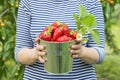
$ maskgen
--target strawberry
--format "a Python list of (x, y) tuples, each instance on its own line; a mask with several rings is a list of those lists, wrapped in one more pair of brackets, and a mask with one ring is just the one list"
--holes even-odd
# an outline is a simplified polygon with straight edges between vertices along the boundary
[(44, 32), (42, 32), (39, 34), (39, 38), (42, 39), (44, 38)]
[(56, 26), (52, 26), (52, 32), (53, 32), (58, 28)]
[(75, 40), (71, 37), (69, 37), (70, 42), (71, 40)]
[(63, 34), (67, 36), (70, 36), (69, 31), (68, 25), (67, 27), (66, 25), (63, 29)]
[(52, 29), (52, 25), (50, 25), (46, 27), (42, 30), (44, 31), (42, 32), (47, 31), (49, 30), (51, 33)]
[(43, 31), (47, 31), (48, 30), (48, 26), (44, 28)]
[(39, 37), (41, 37), (39, 38), (47, 41), (51, 41), (52, 36), (51, 33), (47, 32), (49, 31), (45, 31), (41, 33)]
[(44, 28), (43, 32), (39, 35), (39, 38), (47, 41), (51, 41), (52, 36), (52, 32), (51, 25), (49, 26)]
[(77, 32), (73, 30), (70, 31), (68, 26), (64, 23), (60, 23), (60, 21), (55, 21), (57, 22), (54, 22), (50, 25), (44, 28), (43, 32), (39, 35), (40, 39), (42, 39), (48, 41), (54, 41), (61, 42), (68, 41), (76, 39), (76, 36)]
[(61, 28), (63, 32), (64, 35), (70, 36), (69, 32), (69, 28), (68, 27), (65, 23), (61, 23), (59, 26), (59, 28)]
[(49, 41), (51, 41), (52, 36), (51, 33), (44, 32), (45, 36), (44, 34), (44, 40)]
[(59, 28), (58, 28), (54, 31), (53, 35), (53, 39), (51, 40), (56, 41), (57, 39), (58, 38), (62, 36), (62, 30)]
[(70, 36), (74, 39), (76, 39), (77, 32), (73, 30), (70, 31)]
[(57, 42), (64, 42), (72, 40), (72, 38), (65, 35), (62, 36), (57, 39)]
[(60, 25), (60, 21), (59, 20), (55, 22), (53, 22), (52, 26), (58, 27)]

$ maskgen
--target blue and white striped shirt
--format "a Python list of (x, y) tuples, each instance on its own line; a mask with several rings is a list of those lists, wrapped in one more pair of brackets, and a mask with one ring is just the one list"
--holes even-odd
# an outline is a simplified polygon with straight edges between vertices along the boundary
[[(96, 49), (99, 55), (99, 59), (97, 63), (101, 63), (104, 59), (105, 55), (104, 42), (104, 22), (101, 4), (100, 3), (98, 0), (21, 0), (19, 10), (18, 12), (16, 38), (15, 57), (17, 61), (17, 55), (21, 49), (26, 47), (29, 48), (33, 48), (36, 46), (34, 40), (35, 39), (37, 35), (36, 34), (40, 33), (43, 29), (43, 28), (57, 20), (60, 20), (61, 22), (65, 22), (66, 24), (70, 26), (71, 29), (76, 29), (76, 26), (74, 18), (72, 16), (73, 13), (79, 13), (78, 10), (78, 3), (79, 3), (85, 6), (87, 10), (93, 14), (97, 19), (98, 23), (98, 27), (95, 29), (99, 30), (100, 36), (101, 45), (97, 45), (92, 39), (90, 34), (87, 34), (85, 37), (89, 38), (89, 41), (83, 46), (90, 47)], [(41, 79), (50, 80), (97, 80), (94, 68), (94, 65), (87, 64), (83, 61), (79, 59), (75, 58), (77, 59), (74, 59), (73, 64), (72, 71), (68, 73), (64, 74), (51, 74), (47, 73), (44, 69), (44, 64), (37, 62), (32, 65), (26, 65), (24, 75), (24, 80), (43, 80)]]

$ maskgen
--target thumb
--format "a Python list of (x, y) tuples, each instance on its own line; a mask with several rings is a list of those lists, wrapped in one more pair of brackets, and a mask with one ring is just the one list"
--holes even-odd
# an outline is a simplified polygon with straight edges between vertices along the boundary
[(39, 44), (40, 44), (40, 38), (38, 37), (36, 37), (35, 40), (36, 43)]
[(76, 39), (75, 42), (76, 40), (76, 44), (79, 44), (83, 42), (83, 39), (79, 40)]

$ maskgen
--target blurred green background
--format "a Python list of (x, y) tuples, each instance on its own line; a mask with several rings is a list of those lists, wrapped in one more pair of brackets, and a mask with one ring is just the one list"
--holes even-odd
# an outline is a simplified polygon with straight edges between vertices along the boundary
[[(16, 30), (16, 21), (17, 11), (19, 4), (19, 0), (0, 0), (0, 80), (22, 80), (24, 68), (24, 66), (19, 64), (15, 62), (14, 55), (15, 38)], [(97, 74), (98, 80), (120, 80), (120, 61), (119, 63), (120, 59), (120, 37), (119, 33), (120, 29), (120, 0), (101, 0), (101, 2), (103, 9), (105, 25), (105, 29), (106, 45), (105, 43), (106, 49), (106, 53), (107, 51), (106, 57), (103, 63), (101, 64), (96, 64), (95, 66)]]

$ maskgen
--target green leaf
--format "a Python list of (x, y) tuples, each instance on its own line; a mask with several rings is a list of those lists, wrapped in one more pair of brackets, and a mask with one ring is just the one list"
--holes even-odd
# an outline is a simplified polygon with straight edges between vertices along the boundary
[(92, 30), (90, 33), (92, 37), (93, 40), (98, 44), (100, 44), (100, 39), (99, 32), (96, 30)]
[(87, 27), (90, 28), (91, 28), (91, 27), (95, 21), (95, 19), (93, 15), (90, 15), (86, 16), (86, 17), (82, 19), (82, 24)]
[(0, 13), (2, 13), (3, 7), (4, 6), (0, 6)]
[(88, 41), (88, 38), (84, 38), (83, 41), (85, 43), (89, 42)]
[(11, 72), (12, 75), (16, 73), (18, 67), (19, 66), (15, 64), (12, 70), (12, 74)]
[(80, 19), (76, 21), (77, 29), (78, 32), (81, 27), (81, 23)]
[(91, 29), (94, 28), (96, 28), (98, 25), (96, 18), (94, 16), (94, 20), (93, 23), (91, 27)]
[(6, 42), (10, 42), (9, 43), (14, 41), (15, 39), (15, 35), (12, 36), (8, 38), (10, 39)]
[(87, 30), (85, 26), (81, 25), (79, 30), (78, 31), (80, 34), (81, 32), (83, 36), (86, 34)]
[(2, 42), (0, 40), (0, 52), (2, 52), (3, 46)]
[(5, 40), (7, 35), (6, 36), (5, 28), (2, 28), (2, 39)]
[(12, 24), (12, 22), (8, 21), (4, 23), (8, 26), (11, 26)]
[(87, 9), (86, 11), (86, 9), (83, 5), (79, 4), (79, 10), (80, 18), (82, 19), (90, 14), (88, 11)]
[(6, 51), (5, 53), (4, 51), (3, 58), (7, 58), (10, 54), (10, 51)]
[(3, 74), (2, 67), (0, 67), (0, 80), (2, 80)]
[(4, 48), (4, 51), (8, 51), (10, 47), (10, 43), (8, 41), (6, 42), (5, 42), (4, 46), (3, 50)]
[(111, 18), (110, 17), (110, 10), (111, 12), (110, 4), (106, 4), (106, 10), (105, 8), (106, 13), (105, 14), (107, 19)]
[(9, 74), (9, 72), (8, 74), (9, 70), (8, 67), (9, 69), (9, 67), (5, 65), (4, 69), (5, 73), (5, 74), (8, 78)]
[(76, 13), (73, 13), (73, 17), (76, 21), (80, 18), (79, 17)]
[(75, 12), (73, 15), (73, 17), (76, 21), (77, 31), (80, 29), (81, 21), (79, 17), (79, 14), (78, 16)]

